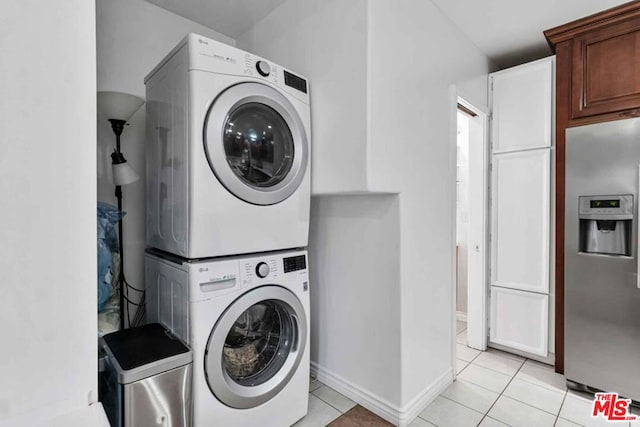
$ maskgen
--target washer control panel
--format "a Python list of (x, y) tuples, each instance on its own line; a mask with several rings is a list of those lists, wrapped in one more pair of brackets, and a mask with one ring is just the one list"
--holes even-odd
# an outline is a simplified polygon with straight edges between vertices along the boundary
[(241, 266), (244, 285), (250, 285), (256, 281), (260, 281), (264, 279), (273, 280), (277, 279), (280, 275), (281, 269), (278, 268), (278, 258), (259, 258), (250, 260), (243, 261)]
[(269, 265), (265, 262), (259, 262), (256, 267), (256, 273), (258, 277), (263, 278), (267, 277), (269, 275), (270, 271)]

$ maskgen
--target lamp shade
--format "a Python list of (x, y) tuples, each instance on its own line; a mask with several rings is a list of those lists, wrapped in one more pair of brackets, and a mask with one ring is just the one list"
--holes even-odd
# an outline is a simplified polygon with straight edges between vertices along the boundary
[(126, 160), (121, 152), (115, 151), (111, 154), (112, 162), (112, 166), (113, 178), (114, 184), (119, 186), (131, 184), (139, 179), (139, 177), (137, 174)]
[(113, 163), (112, 166), (113, 177), (113, 181), (115, 185), (127, 185), (132, 183), (138, 180), (139, 178), (138, 174), (135, 172), (128, 162), (124, 161), (126, 162), (120, 163)]
[(139, 108), (144, 104), (144, 100), (134, 95), (120, 92), (109, 92), (106, 91), (97, 93), (98, 114), (105, 119), (116, 119), (126, 121), (128, 121)]

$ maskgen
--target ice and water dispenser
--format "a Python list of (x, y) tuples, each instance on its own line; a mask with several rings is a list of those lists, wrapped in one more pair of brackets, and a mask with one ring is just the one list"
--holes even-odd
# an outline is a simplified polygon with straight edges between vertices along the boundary
[(583, 253), (622, 256), (631, 256), (633, 244), (632, 240), (633, 216), (634, 208), (632, 195), (616, 195), (612, 196), (579, 196), (579, 220), (580, 224), (579, 235), (579, 251)]

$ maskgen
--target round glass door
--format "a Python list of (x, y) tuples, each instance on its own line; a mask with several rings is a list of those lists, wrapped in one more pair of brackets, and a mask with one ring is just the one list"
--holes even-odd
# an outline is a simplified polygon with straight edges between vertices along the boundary
[(279, 286), (265, 286), (253, 290), (243, 295), (231, 305), (219, 319), (209, 337), (205, 359), (205, 372), (210, 389), (221, 402), (235, 408), (250, 408), (261, 404), (272, 398), (289, 382), (300, 362), (306, 343), (306, 320), (301, 303), (293, 293)]
[(243, 312), (233, 325), (226, 338), (223, 351), (223, 367), (231, 379), (240, 384), (247, 386), (259, 385), (271, 379), (282, 367), (291, 350), (292, 345), (296, 337), (293, 323), (287, 311), (280, 302), (273, 300), (267, 300), (256, 303)]
[(240, 105), (229, 114), (225, 122), (223, 142), (227, 161), (232, 170), (242, 181), (251, 186), (262, 188), (272, 187), (283, 181), (291, 170), (295, 153), (293, 137), (289, 128), (284, 119), (272, 108), (262, 103), (254, 102)]
[(275, 204), (284, 200), (294, 193), (303, 179), (308, 161), (308, 145), (304, 126), (291, 102), (278, 91), (267, 85), (256, 83), (241, 83), (227, 89), (216, 98), (208, 111), (204, 133), (205, 149), (212, 171), (225, 188), (237, 197), (250, 203), (264, 205)]

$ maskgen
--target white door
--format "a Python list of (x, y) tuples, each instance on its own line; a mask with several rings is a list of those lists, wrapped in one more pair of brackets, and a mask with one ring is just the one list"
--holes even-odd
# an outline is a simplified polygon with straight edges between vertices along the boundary
[(491, 210), (490, 323), (489, 343), (544, 358), (549, 356), (549, 316), (551, 217), (551, 155), (553, 112), (553, 80), (554, 58), (548, 58), (493, 74), (490, 78), (493, 118), (491, 126), (492, 136)]
[[(488, 115), (476, 109), (476, 115), (468, 118), (468, 175), (467, 249), (467, 300), (467, 346), (484, 351), (487, 345), (487, 318), (486, 314), (487, 304), (487, 247), (488, 185), (489, 176), (487, 172), (489, 153), (487, 135)], [(465, 104), (464, 100), (458, 97), (458, 102), (473, 111), (474, 107)]]

